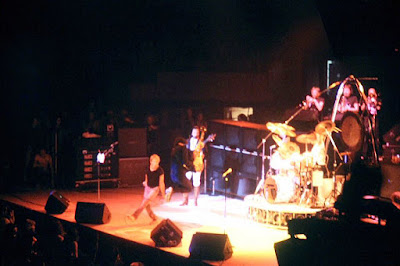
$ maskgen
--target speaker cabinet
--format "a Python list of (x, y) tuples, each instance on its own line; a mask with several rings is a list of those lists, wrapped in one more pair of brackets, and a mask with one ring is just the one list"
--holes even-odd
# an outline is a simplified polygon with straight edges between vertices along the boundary
[(105, 203), (100, 203), (82, 202), (78, 202), (76, 207), (75, 218), (76, 222), (80, 223), (99, 224), (103, 224), (108, 223), (111, 219), (111, 214)]
[(180, 244), (182, 237), (182, 232), (171, 220), (167, 219), (166, 219), (161, 222), (152, 230), (151, 235), (151, 239), (156, 243), (154, 244), (158, 247), (174, 247)]
[(226, 146), (228, 146), (232, 148), (240, 148), (242, 147), (242, 143), (241, 139), (242, 135), (241, 128), (239, 127), (227, 125), (225, 128)]
[(220, 261), (228, 259), (232, 256), (233, 251), (228, 235), (224, 234), (204, 233), (200, 233), (198, 232), (193, 235), (191, 243), (189, 247), (190, 257), (191, 258), (203, 260)]
[(146, 128), (122, 128), (118, 130), (118, 139), (119, 143), (118, 147), (119, 151), (119, 158), (139, 157), (143, 157), (147, 156), (147, 133)]
[[(257, 182), (261, 176), (262, 160), (260, 155), (261, 149), (259, 145), (264, 137), (268, 134), (265, 124), (259, 124), (243, 121), (219, 120), (210, 120), (208, 124), (208, 132), (217, 134), (215, 141), (209, 145), (207, 164), (207, 178), (211, 181), (207, 183), (212, 185), (214, 179), (214, 186), (209, 188), (214, 189), (219, 192), (224, 192), (226, 185), (227, 185), (227, 193), (232, 194), (239, 197), (243, 197), (254, 192)], [(220, 174), (225, 172), (228, 168), (233, 168), (233, 172), (229, 177), (228, 185), (224, 182)], [(266, 147), (272, 145), (274, 141), (270, 138), (265, 142)]]
[(68, 208), (69, 204), (70, 201), (66, 198), (56, 191), (52, 191), (49, 196), (45, 206), (45, 209), (48, 214), (60, 214), (62, 213)]
[(119, 158), (119, 182), (121, 187), (130, 187), (140, 185), (142, 185), (146, 171), (149, 166), (149, 157), (140, 157), (136, 158)]

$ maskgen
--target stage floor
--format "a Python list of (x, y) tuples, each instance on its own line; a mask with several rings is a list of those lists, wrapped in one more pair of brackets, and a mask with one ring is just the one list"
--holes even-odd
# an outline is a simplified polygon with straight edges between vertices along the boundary
[[(205, 194), (200, 195), (197, 208), (193, 203), (193, 195), (191, 194), (188, 206), (179, 206), (182, 200), (182, 193), (173, 194), (170, 202), (163, 202), (161, 198), (152, 207), (159, 220), (152, 222), (145, 210), (136, 221), (132, 222), (126, 219), (126, 215), (131, 214), (139, 205), (142, 199), (143, 187), (132, 187), (130, 188), (108, 188), (102, 189), (99, 194), (97, 190), (57, 190), (60, 194), (70, 200), (70, 204), (64, 213), (54, 216), (60, 219), (75, 223), (75, 211), (77, 202), (100, 202), (105, 203), (112, 215), (110, 223), (95, 225), (89, 224), (85, 225), (99, 231), (110, 234), (145, 245), (155, 247), (154, 243), (150, 236), (152, 230), (164, 219), (170, 219), (183, 233), (181, 244), (176, 247), (159, 248), (165, 251), (189, 258), (189, 247), (193, 235), (197, 232), (216, 233), (220, 234), (227, 233), (233, 249), (233, 254), (231, 258), (223, 262), (224, 265), (278, 265), (273, 243), (290, 238), (286, 229), (278, 228), (265, 224), (258, 223), (248, 218), (248, 206), (244, 200), (238, 199), (226, 198), (222, 195), (212, 196)], [(39, 212), (45, 213), (44, 207), (51, 191), (30, 191), (4, 194), (0, 195), (1, 199), (8, 201)], [(221, 262), (214, 262), (206, 261), (213, 265), (221, 265)]]

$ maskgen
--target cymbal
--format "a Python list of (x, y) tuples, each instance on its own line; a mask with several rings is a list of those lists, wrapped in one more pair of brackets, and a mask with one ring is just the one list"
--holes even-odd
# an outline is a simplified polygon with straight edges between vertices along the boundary
[(315, 133), (312, 133), (308, 134), (302, 134), (297, 136), (296, 139), (297, 142), (305, 144), (311, 144), (315, 143), (317, 139)]
[(276, 123), (268, 122), (266, 125), (267, 127), (270, 131), (279, 135), (285, 135), (291, 137), (296, 137), (295, 128), (286, 124), (282, 123)]
[(272, 138), (279, 147), (282, 143), (282, 139), (277, 135), (273, 135)]
[(278, 149), (279, 154), (280, 154), (283, 159), (288, 159), (292, 156), (300, 153), (300, 149), (298, 145), (296, 143), (292, 142), (284, 142), (286, 143), (282, 143), (282, 144)]
[(321, 134), (326, 134), (327, 132), (331, 132), (335, 130), (335, 123), (329, 120), (325, 120), (316, 125), (315, 130), (316, 133)]

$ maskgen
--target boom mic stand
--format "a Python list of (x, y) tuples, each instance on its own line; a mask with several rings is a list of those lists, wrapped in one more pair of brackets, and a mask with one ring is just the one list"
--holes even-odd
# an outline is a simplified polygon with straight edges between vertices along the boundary
[(224, 234), (226, 234), (226, 213), (227, 197), (227, 184), (229, 179), (228, 177), (231, 173), (232, 172), (228, 172), (224, 177), (224, 174), (222, 175), (224, 178), (224, 185), (225, 183), (224, 190)]
[(100, 165), (104, 163), (105, 162), (105, 158), (110, 154), (114, 152), (114, 146), (118, 144), (118, 140), (110, 145), (110, 148), (102, 152), (101, 152), (99, 148), (97, 156), (97, 158), (96, 156), (97, 161), (98, 180), (97, 184), (98, 196), (98, 201), (100, 201), (100, 184), (101, 170)]

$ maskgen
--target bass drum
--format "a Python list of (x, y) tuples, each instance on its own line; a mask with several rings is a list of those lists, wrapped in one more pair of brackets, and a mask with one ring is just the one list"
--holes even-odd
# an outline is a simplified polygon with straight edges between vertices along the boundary
[(268, 176), (265, 182), (264, 193), (266, 198), (269, 203), (288, 203), (294, 198), (295, 194), (295, 190), (296, 186), (295, 185), (296, 181), (295, 180), (295, 176), (287, 175), (276, 175), (272, 176)]
[(343, 116), (340, 127), (342, 140), (344, 144), (350, 151), (354, 152), (358, 152), (361, 148), (363, 143), (364, 135), (364, 130), (363, 125), (360, 118), (356, 113), (350, 112), (346, 112)]

